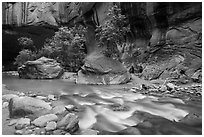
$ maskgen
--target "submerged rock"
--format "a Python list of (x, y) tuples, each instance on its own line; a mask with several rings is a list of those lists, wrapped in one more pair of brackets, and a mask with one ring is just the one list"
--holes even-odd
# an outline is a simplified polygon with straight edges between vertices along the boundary
[(30, 97), (14, 97), (16, 98), (12, 98), (9, 103), (9, 109), (10, 117), (19, 116), (24, 116), (28, 114), (34, 114), (46, 112), (50, 111), (52, 108), (49, 104), (42, 100), (37, 99)]
[(27, 61), (25, 64), (18, 68), (19, 77), (21, 78), (34, 79), (51, 79), (58, 78), (63, 74), (63, 70), (60, 65), (56, 60), (47, 58), (46, 57), (42, 57), (34, 61)]

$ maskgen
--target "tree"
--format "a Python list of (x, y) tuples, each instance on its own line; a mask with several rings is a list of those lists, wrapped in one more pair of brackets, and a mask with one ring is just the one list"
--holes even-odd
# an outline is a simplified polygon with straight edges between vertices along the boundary
[(130, 27), (127, 23), (125, 15), (122, 15), (121, 13), (121, 9), (116, 5), (114, 5), (114, 6), (110, 8), (108, 14), (107, 14), (109, 18), (105, 23), (99, 26), (97, 26), (96, 31), (96, 38), (98, 41), (99, 46), (107, 46), (107, 48), (105, 52), (104, 53), (106, 56), (111, 57), (115, 59), (119, 59), (120, 54), (119, 51), (120, 46), (125, 42), (125, 35), (130, 31)]

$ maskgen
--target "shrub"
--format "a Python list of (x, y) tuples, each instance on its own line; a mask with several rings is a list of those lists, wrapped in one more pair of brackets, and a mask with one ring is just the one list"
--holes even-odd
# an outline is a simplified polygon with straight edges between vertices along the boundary
[(23, 49), (23, 50), (19, 52), (19, 54), (15, 59), (14, 65), (20, 66), (24, 64), (26, 61), (31, 60), (35, 60), (36, 58), (36, 53), (32, 51), (27, 49)]
[(21, 45), (23, 49), (35, 50), (35, 46), (33, 40), (30, 38), (25, 37), (22, 37), (18, 38), (19, 45)]
[(71, 28), (65, 27), (63, 27), (59, 28), (59, 29), (51, 39), (47, 39), (45, 43), (43, 48), (39, 51), (38, 56), (44, 56), (50, 58), (56, 59), (57, 61), (61, 63), (61, 65), (67, 70), (77, 72), (79, 69), (83, 64), (83, 60), (85, 57), (85, 36), (86, 28), (80, 25), (81, 26), (75, 26)]
[(115, 58), (113, 59), (118, 59), (120, 55), (118, 48), (125, 42), (125, 37), (126, 33), (130, 31), (130, 26), (127, 26), (126, 19), (125, 15), (122, 15), (121, 13), (121, 9), (116, 5), (114, 5), (110, 10), (109, 8), (108, 16), (109, 18), (103, 25), (97, 26), (96, 31), (96, 39), (98, 40), (99, 44), (99, 46), (106, 46), (107, 44), (107, 50), (103, 53), (107, 56)]

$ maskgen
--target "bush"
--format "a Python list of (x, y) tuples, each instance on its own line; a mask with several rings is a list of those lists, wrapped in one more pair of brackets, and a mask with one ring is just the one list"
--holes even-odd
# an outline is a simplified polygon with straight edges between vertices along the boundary
[[(19, 43), (19, 45), (22, 45), (24, 49), (23, 50), (19, 52), (19, 54), (16, 58), (14, 64), (19, 66), (23, 65), (26, 61), (30, 60), (34, 60), (39, 58), (43, 56), (57, 60), (66, 70), (74, 72), (78, 71), (83, 64), (83, 60), (85, 57), (85, 36), (86, 28), (82, 26), (75, 26), (71, 28), (65, 27), (63, 27), (59, 28), (59, 29), (51, 39), (46, 39), (44, 45), (41, 49), (37, 51), (32, 41), (32, 39), (24, 37), (22, 37), (18, 39)], [(34, 49), (35, 50), (31, 50), (33, 45)]]
[(15, 59), (14, 65), (17, 65), (18, 67), (24, 64), (26, 61), (31, 60), (35, 60), (36, 58), (36, 53), (32, 51), (27, 49), (23, 49), (23, 50), (19, 52), (19, 54)]
[(18, 40), (20, 47), (21, 45), (23, 49), (35, 50), (35, 46), (33, 40), (30, 38), (24, 37), (20, 37)]
[(43, 48), (38, 52), (38, 56), (44, 56), (50, 58), (56, 59), (66, 70), (74, 72), (78, 71), (83, 64), (83, 60), (85, 57), (85, 36), (86, 28), (80, 25), (80, 26), (76, 27), (78, 26), (71, 27), (73, 28), (63, 27), (59, 28), (59, 29), (51, 39), (47, 39), (45, 43)]
[(99, 44), (99, 46), (106, 46), (107, 44), (107, 49), (104, 53), (105, 55), (109, 57), (114, 57), (112, 58), (117, 59), (121, 56), (120, 55), (118, 48), (125, 42), (125, 37), (126, 33), (130, 31), (130, 26), (127, 26), (126, 19), (125, 15), (122, 15), (121, 13), (121, 9), (116, 5), (114, 5), (109, 11), (107, 15), (109, 16), (109, 18), (104, 24), (97, 27), (96, 30), (96, 39), (98, 40)]

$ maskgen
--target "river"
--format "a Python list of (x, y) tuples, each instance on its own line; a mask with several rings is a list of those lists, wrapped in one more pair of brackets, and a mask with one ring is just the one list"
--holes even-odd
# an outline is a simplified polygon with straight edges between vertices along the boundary
[(69, 82), (65, 80), (40, 80), (20, 79), (16, 76), (4, 74), (2, 76), (2, 83), (6, 85), (8, 89), (17, 91), (22, 92), (26, 92), (31, 91), (39, 94), (46, 95), (52, 94), (56, 95), (60, 98), (58, 102), (62, 103), (66, 105), (72, 104), (80, 108), (79, 117), (79, 125), (80, 129), (92, 128), (100, 131), (100, 134), (125, 134), (128, 132), (121, 132), (128, 128), (132, 127), (136, 127), (143, 134), (163, 134), (167, 135), (172, 134), (202, 134), (202, 118), (200, 122), (196, 119), (191, 119), (181, 120), (189, 114), (197, 114), (202, 115), (202, 102), (195, 102), (191, 101), (187, 102), (183, 100), (178, 98), (168, 97), (160, 97), (154, 96), (144, 95), (140, 93), (133, 93), (128, 90), (133, 85), (113, 85), (105, 86), (83, 85), (76, 85), (75, 83)]

